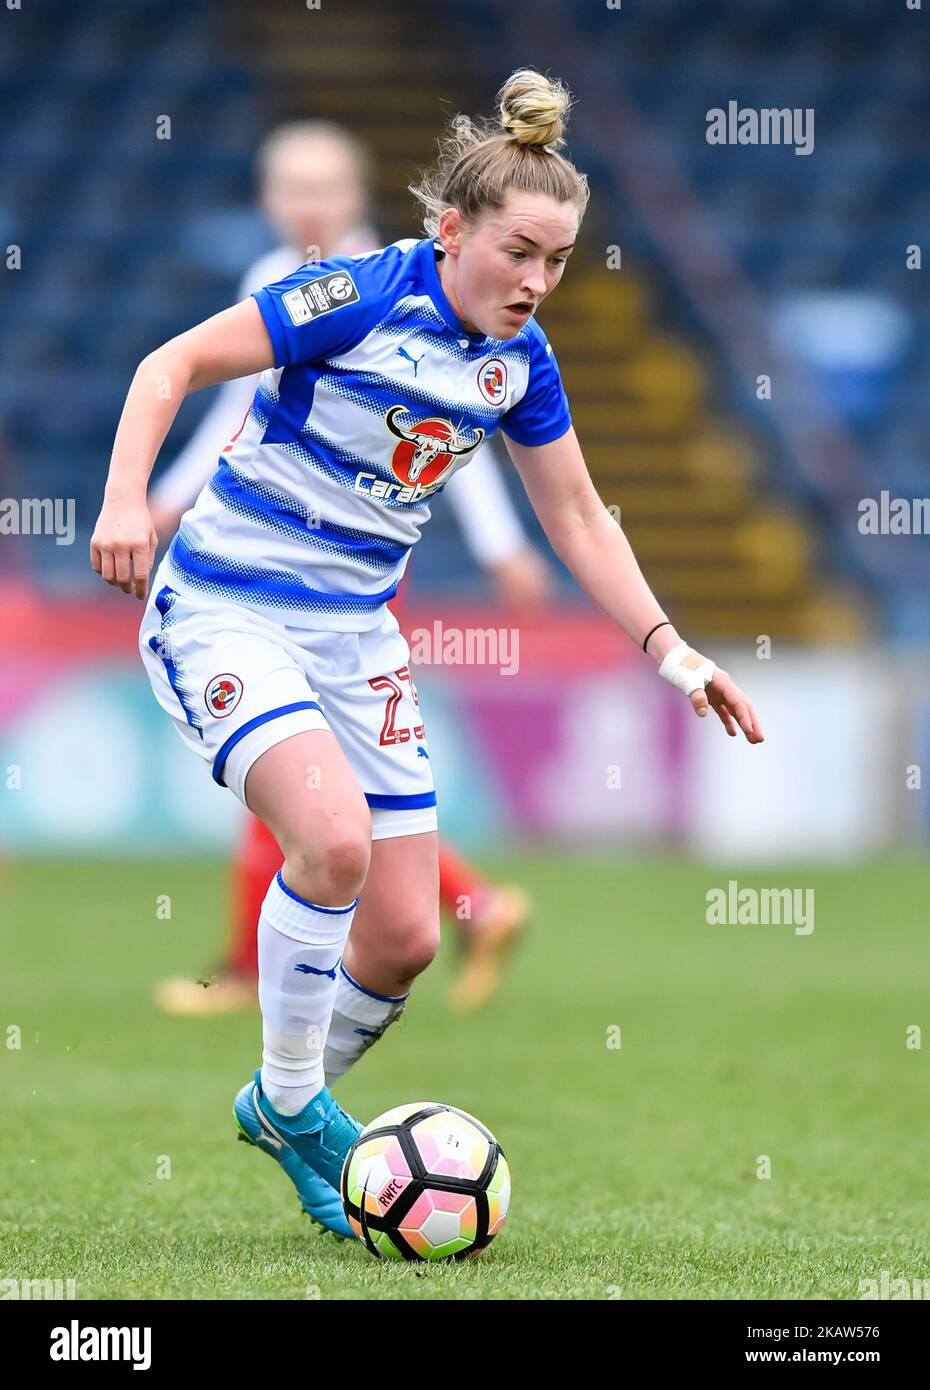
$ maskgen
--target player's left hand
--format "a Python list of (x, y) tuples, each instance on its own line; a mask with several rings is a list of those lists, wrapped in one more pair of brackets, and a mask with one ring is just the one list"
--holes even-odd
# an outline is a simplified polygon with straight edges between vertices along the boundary
[(673, 645), (667, 646), (659, 666), (659, 675), (687, 695), (696, 714), (705, 718), (709, 709), (714, 709), (729, 735), (734, 738), (740, 728), (750, 744), (758, 744), (764, 740), (760, 722), (750, 702), (726, 671), (679, 639), (673, 629), (665, 638)]
[(709, 708), (714, 710), (730, 736), (735, 738), (741, 729), (750, 744), (759, 744), (765, 740), (759, 719), (751, 703), (729, 675), (718, 667), (710, 681), (703, 690), (692, 691), (689, 698), (696, 713), (701, 717), (705, 717)]

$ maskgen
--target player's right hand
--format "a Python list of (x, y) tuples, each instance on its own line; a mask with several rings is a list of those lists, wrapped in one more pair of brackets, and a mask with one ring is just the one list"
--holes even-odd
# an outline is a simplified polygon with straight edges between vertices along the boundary
[(157, 547), (158, 539), (146, 504), (105, 501), (90, 543), (91, 566), (107, 583), (121, 588), (124, 593), (134, 593), (140, 601), (145, 597)]

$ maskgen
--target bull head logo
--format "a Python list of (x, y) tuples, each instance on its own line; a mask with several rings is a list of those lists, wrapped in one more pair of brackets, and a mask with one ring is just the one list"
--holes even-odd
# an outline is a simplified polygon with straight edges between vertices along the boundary
[(401, 405), (394, 405), (388, 411), (384, 419), (388, 428), (397, 438), (414, 446), (407, 468), (409, 483), (415, 484), (425, 469), (442, 456), (447, 456), (451, 459), (471, 452), (479, 446), (485, 436), (485, 431), (479, 427), (475, 431), (476, 438), (469, 442), (465, 440), (460, 430), (447, 421), (430, 419), (421, 421), (412, 428), (405, 428), (397, 423), (398, 415), (410, 415), (408, 408)]

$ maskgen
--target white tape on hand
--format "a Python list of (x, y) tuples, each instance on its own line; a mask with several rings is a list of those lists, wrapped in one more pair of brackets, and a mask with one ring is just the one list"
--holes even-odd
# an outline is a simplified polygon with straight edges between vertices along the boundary
[(658, 674), (687, 695), (704, 688), (712, 680), (717, 668), (714, 662), (689, 647), (687, 643), (682, 642), (667, 653), (658, 669)]

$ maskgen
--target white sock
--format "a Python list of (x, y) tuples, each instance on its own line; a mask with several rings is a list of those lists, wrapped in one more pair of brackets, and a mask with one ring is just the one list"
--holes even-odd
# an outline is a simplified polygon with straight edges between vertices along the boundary
[(349, 975), (345, 968), (340, 966), (331, 1021), (323, 1058), (326, 1086), (332, 1087), (403, 1011), (409, 995), (392, 997), (379, 995), (366, 989)]
[(259, 999), (263, 1020), (262, 1090), (274, 1108), (289, 1116), (299, 1111), (324, 1087), (324, 1050), (336, 993), (340, 961), (358, 900), (343, 908), (320, 907), (299, 897), (284, 885), (280, 870), (270, 884), (261, 909), (258, 932)]

